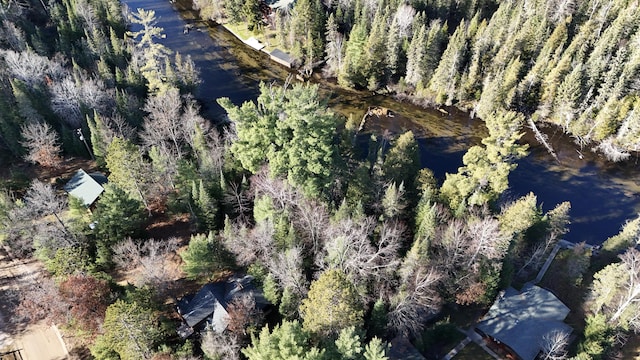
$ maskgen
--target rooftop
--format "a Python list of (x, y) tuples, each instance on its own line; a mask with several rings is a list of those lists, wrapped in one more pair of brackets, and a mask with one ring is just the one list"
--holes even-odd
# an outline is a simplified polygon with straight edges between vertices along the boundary
[(178, 301), (177, 308), (186, 324), (191, 328), (195, 327), (206, 319), (212, 316), (211, 324), (214, 330), (221, 332), (225, 330), (227, 326), (227, 306), (237, 297), (244, 294), (251, 294), (255, 299), (257, 307), (264, 308), (268, 303), (260, 291), (252, 283), (253, 277), (248, 275), (243, 277), (233, 277), (226, 281), (211, 283), (205, 285), (194, 295), (185, 297)]
[(107, 179), (104, 175), (97, 173), (87, 174), (84, 170), (79, 169), (64, 187), (64, 190), (68, 192), (69, 194), (82, 200), (83, 204), (86, 206), (93, 204), (104, 190), (102, 185), (106, 183)]
[(541, 341), (545, 335), (555, 330), (571, 332), (571, 327), (563, 322), (570, 310), (557, 297), (547, 290), (529, 283), (519, 292), (512, 288), (506, 289), (496, 300), (482, 320), (475, 328), (507, 345), (524, 360), (533, 360), (541, 350)]

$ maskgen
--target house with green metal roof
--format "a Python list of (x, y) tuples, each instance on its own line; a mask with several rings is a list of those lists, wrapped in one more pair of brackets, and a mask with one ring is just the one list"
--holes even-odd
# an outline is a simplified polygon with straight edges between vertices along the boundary
[(544, 336), (555, 331), (571, 333), (573, 329), (563, 321), (570, 311), (554, 294), (547, 290), (532, 284), (526, 284), (520, 292), (510, 287), (500, 294), (485, 316), (476, 326), (476, 331), (496, 346), (506, 351), (516, 358), (524, 360), (533, 360), (541, 352)]
[(103, 185), (107, 182), (107, 178), (103, 174), (97, 173), (87, 174), (84, 170), (80, 169), (74, 175), (67, 183), (64, 187), (64, 190), (72, 196), (80, 199), (85, 206), (89, 207), (95, 202), (104, 190)]

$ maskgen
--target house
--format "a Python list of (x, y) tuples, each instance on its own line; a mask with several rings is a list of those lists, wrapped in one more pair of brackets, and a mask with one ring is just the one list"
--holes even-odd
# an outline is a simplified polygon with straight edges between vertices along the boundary
[(293, 68), (294, 64), (295, 59), (294, 59), (288, 54), (281, 50), (277, 48), (270, 52), (270, 58), (274, 61), (289, 68)]
[(532, 284), (526, 284), (520, 292), (512, 288), (508, 288), (500, 294), (483, 319), (476, 327), (476, 331), (485, 337), (490, 343), (510, 354), (513, 358), (525, 360), (533, 360), (541, 352), (544, 336), (554, 331), (572, 332), (572, 328), (563, 322), (570, 310), (553, 294), (549, 291)]
[(79, 169), (64, 187), (64, 190), (71, 195), (82, 200), (83, 204), (88, 207), (94, 203), (104, 190), (103, 184), (107, 183), (107, 178), (103, 174), (95, 173), (87, 174), (84, 170)]
[(232, 277), (227, 280), (204, 285), (195, 295), (186, 296), (177, 302), (177, 310), (183, 320), (183, 324), (178, 329), (178, 333), (184, 338), (188, 337), (198, 329), (208, 325), (216, 332), (222, 332), (228, 327), (228, 314), (227, 309), (229, 304), (235, 299), (246, 294), (253, 296), (258, 308), (263, 309), (269, 304), (260, 290), (255, 287), (252, 276), (248, 275), (242, 277)]

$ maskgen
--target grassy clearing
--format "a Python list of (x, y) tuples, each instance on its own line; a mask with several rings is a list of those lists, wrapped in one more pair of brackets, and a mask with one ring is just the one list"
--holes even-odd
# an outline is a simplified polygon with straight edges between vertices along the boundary
[(267, 26), (265, 26), (258, 30), (250, 31), (247, 27), (245, 23), (225, 23), (223, 26), (234, 34), (242, 40), (246, 40), (252, 37), (256, 38), (258, 40), (262, 43), (266, 45), (265, 50), (270, 52), (279, 47), (281, 48), (279, 44), (276, 39), (276, 31)]

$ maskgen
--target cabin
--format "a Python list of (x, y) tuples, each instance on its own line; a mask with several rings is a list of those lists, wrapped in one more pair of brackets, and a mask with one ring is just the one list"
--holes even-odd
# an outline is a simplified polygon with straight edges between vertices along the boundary
[(572, 328), (563, 322), (570, 310), (551, 292), (538, 286), (529, 283), (520, 291), (510, 288), (500, 293), (496, 300), (482, 320), (476, 326), (476, 332), (482, 335), (489, 346), (499, 352), (506, 353), (508, 358), (524, 360), (534, 360), (542, 350), (542, 342), (545, 336), (555, 331), (560, 331), (568, 333), (572, 333)]
[(295, 59), (293, 58), (288, 54), (281, 50), (277, 48), (270, 52), (270, 59), (286, 67), (291, 68), (294, 66)]
[(262, 293), (253, 283), (254, 277), (247, 275), (242, 277), (232, 276), (228, 280), (211, 283), (204, 285), (196, 294), (188, 295), (179, 300), (177, 304), (177, 311), (184, 322), (178, 327), (178, 333), (182, 338), (186, 338), (195, 332), (208, 327), (215, 331), (220, 333), (225, 331), (229, 321), (227, 309), (229, 304), (235, 299), (246, 294), (253, 296), (257, 307), (263, 309), (267, 307), (269, 303), (264, 297)]
[(64, 186), (64, 190), (70, 195), (80, 199), (85, 206), (91, 207), (104, 190), (103, 185), (107, 183), (107, 177), (100, 173), (95, 173), (87, 174), (84, 170), (80, 169), (74, 175)]

